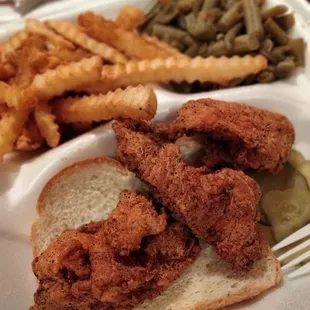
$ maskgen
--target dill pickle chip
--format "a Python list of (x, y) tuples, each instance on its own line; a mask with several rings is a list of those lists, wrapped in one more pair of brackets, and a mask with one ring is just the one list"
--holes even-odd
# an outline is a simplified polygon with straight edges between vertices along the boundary
[(300, 173), (304, 176), (307, 181), (309, 188), (310, 186), (310, 161), (305, 161), (305, 162), (299, 165), (298, 168), (297, 168)]
[(291, 188), (296, 188), (308, 190), (309, 189), (307, 181), (305, 177), (289, 163), (285, 163), (283, 170), (279, 174), (275, 175), (271, 175), (266, 172), (249, 172), (248, 174), (257, 181), (260, 186), (263, 195), (272, 190), (285, 190)]
[(292, 150), (289, 158), (288, 161), (291, 165), (297, 169), (298, 167), (306, 161), (305, 157), (301, 153), (296, 150)]
[(272, 231), (277, 242), (279, 242), (287, 237), (305, 225), (310, 221), (310, 193), (308, 190), (297, 188), (292, 188), (284, 191), (277, 190), (269, 192), (262, 197), (262, 208), (272, 225)]

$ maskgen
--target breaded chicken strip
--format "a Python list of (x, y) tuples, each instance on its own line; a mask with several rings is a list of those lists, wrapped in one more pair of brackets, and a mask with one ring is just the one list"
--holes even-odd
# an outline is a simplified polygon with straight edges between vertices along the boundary
[[(269, 111), (256, 108), (240, 103), (226, 102), (210, 99), (191, 100), (185, 104), (178, 110), (176, 119), (170, 123), (163, 123), (155, 125), (155, 131), (164, 137), (173, 141), (185, 134), (189, 135), (197, 133), (204, 133), (214, 141), (218, 141), (219, 149), (213, 149), (220, 161), (228, 161), (228, 163), (242, 169), (249, 168), (261, 171), (268, 171), (272, 173), (277, 173), (282, 169), (283, 163), (287, 161), (295, 138), (295, 134), (294, 129), (290, 121), (283, 115)], [(214, 147), (213, 143), (210, 147)]]
[(167, 222), (166, 213), (158, 214), (151, 202), (146, 196), (132, 192), (125, 191), (121, 193), (119, 204), (106, 221), (93, 222), (76, 230), (66, 230), (61, 236), (51, 243), (47, 250), (33, 261), (33, 270), (39, 281), (39, 287), (35, 295), (35, 305), (32, 309), (49, 310), (86, 310), (97, 309), (118, 310), (131, 309), (142, 300), (154, 298), (158, 295), (186, 269), (196, 258), (200, 251), (198, 241), (183, 224), (174, 222)]
[[(242, 172), (229, 169), (224, 169), (214, 173), (207, 173), (206, 169), (188, 166), (183, 160), (178, 146), (173, 144), (161, 144), (152, 133), (140, 132), (142, 123), (138, 124), (129, 121), (117, 121), (113, 125), (117, 140), (119, 160), (124, 164), (149, 186), (154, 196), (161, 201), (163, 205), (171, 210), (176, 218), (189, 226), (196, 236), (214, 245), (219, 256), (235, 266), (243, 268), (250, 268), (254, 261), (259, 260), (262, 254), (261, 242), (256, 225), (259, 218), (257, 211), (258, 202), (260, 197), (260, 190), (258, 184)], [(148, 131), (147, 124), (142, 124), (143, 131)]]

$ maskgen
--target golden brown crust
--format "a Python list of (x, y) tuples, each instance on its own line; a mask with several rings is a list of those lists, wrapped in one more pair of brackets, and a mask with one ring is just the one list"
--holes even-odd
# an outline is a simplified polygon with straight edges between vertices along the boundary
[(30, 238), (33, 252), (33, 257), (35, 257), (39, 254), (35, 243), (37, 230), (40, 221), (40, 217), (44, 211), (44, 201), (50, 190), (64, 177), (72, 172), (77, 168), (82, 167), (92, 164), (106, 164), (112, 166), (117, 169), (118, 169), (119, 173), (126, 175), (125, 174), (129, 172), (124, 168), (122, 164), (116, 160), (108, 157), (99, 157), (76, 162), (69, 166), (63, 169), (50, 179), (44, 187), (41, 192), (38, 199), (37, 203), (36, 208), (38, 215), (38, 219), (32, 224), (31, 229), (31, 234)]

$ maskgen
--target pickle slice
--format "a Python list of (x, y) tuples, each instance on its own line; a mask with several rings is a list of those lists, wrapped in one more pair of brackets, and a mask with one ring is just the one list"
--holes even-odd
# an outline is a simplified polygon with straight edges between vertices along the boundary
[(309, 188), (310, 186), (310, 161), (305, 161), (305, 162), (299, 165), (298, 168), (297, 168), (300, 173), (304, 176), (307, 181)]
[(288, 161), (291, 165), (297, 169), (301, 165), (306, 161), (305, 157), (298, 151), (296, 150), (292, 150), (289, 158)]
[(302, 174), (302, 173), (297, 170), (289, 163), (285, 163), (283, 170), (279, 174), (275, 175), (271, 175), (266, 172), (250, 172), (247, 174), (256, 180), (260, 186), (263, 195), (272, 190), (285, 190), (291, 188), (298, 188), (307, 190), (309, 189), (307, 180)]
[(261, 198), (261, 207), (272, 225), (272, 231), (277, 242), (279, 242), (305, 225), (310, 221), (310, 191), (300, 188), (292, 188), (283, 191), (279, 190), (274, 190), (267, 193)]

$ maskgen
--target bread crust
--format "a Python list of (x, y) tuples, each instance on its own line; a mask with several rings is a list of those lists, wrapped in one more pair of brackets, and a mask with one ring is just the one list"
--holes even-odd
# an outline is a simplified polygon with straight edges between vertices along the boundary
[[(247, 300), (251, 299), (257, 296), (271, 288), (280, 284), (282, 277), (281, 267), (280, 263), (275, 256), (266, 240), (264, 244), (265, 248), (268, 253), (266, 257), (272, 258), (272, 262), (276, 267), (276, 274), (273, 282), (266, 286), (263, 285), (259, 286), (248, 287), (248, 289), (237, 292), (233, 294), (228, 295), (218, 299), (211, 302), (202, 302), (194, 306), (190, 310), (213, 310), (220, 309), (227, 306)], [(178, 310), (189, 310), (188, 308), (182, 308)]]
[(121, 163), (116, 160), (112, 158), (103, 156), (76, 162), (69, 166), (64, 168), (51, 178), (46, 184), (42, 190), (37, 201), (36, 210), (37, 210), (38, 218), (34, 222), (31, 227), (30, 235), (30, 239), (32, 247), (33, 257), (39, 256), (38, 250), (35, 243), (37, 231), (40, 222), (40, 218), (44, 211), (44, 205), (43, 203), (50, 190), (65, 176), (73, 172), (77, 168), (84, 167), (88, 165), (97, 164), (106, 164), (112, 166), (117, 169), (119, 173), (125, 175), (130, 173)]

